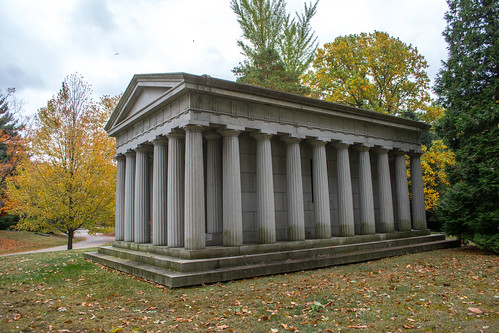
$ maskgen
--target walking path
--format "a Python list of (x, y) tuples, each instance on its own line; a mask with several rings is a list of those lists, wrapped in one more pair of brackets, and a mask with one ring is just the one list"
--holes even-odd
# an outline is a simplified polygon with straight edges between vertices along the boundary
[[(88, 230), (80, 229), (75, 232), (75, 237), (83, 237), (86, 239), (79, 242), (73, 243), (73, 249), (80, 249), (96, 247), (101, 246), (114, 241), (114, 236), (109, 236), (97, 234), (98, 235), (89, 235)], [(67, 245), (68, 244), (54, 247), (22, 252), (3, 255), (6, 256), (33, 253), (47, 252), (58, 251), (62, 251), (67, 249)]]

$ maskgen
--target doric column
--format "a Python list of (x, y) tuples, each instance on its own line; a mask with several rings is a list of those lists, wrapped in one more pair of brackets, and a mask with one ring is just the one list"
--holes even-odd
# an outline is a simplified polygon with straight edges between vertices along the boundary
[(223, 233), (222, 198), (222, 154), (221, 135), (215, 132), (208, 132), (204, 135), (207, 141), (207, 167), (206, 174), (207, 178), (206, 183), (207, 185), (206, 194), (207, 233)]
[(115, 241), (124, 241), (125, 207), (125, 193), (126, 171), (126, 158), (123, 154), (116, 155), (117, 165), (116, 193), (116, 194), (115, 233)]
[(360, 228), (361, 234), (375, 234), (375, 220), (374, 205), (373, 192), (371, 168), (369, 150), (370, 148), (366, 146), (357, 146), (358, 154), (358, 171), (359, 191), (360, 213)]
[(185, 155), (184, 150), (184, 135), (179, 133), (171, 133), (167, 135), (169, 141), (168, 144), (168, 157), (167, 180), (167, 243), (169, 247), (184, 247), (184, 159)]
[(394, 152), (395, 163), (394, 161), (395, 169), (395, 177), (396, 197), (398, 213), (398, 231), (410, 231), (411, 229), (410, 203), (409, 198), (407, 175), (406, 166), (405, 153), (401, 151)]
[(303, 197), (303, 191), (302, 172), (300, 147), (299, 143), (301, 139), (292, 137), (288, 137), (283, 139), (287, 144), (286, 151), (287, 187), (288, 217), (288, 240), (295, 241), (305, 240), (304, 206)]
[(257, 222), (259, 238), (260, 243), (273, 243), (276, 241), (275, 218), (274, 191), (273, 180), (272, 161), (271, 144), (270, 140), (273, 135), (262, 133), (253, 135), (257, 142), (256, 151), (257, 201)]
[(394, 232), (394, 221), (393, 206), (391, 184), (388, 154), (388, 150), (383, 148), (376, 149), (377, 155), (377, 167), (380, 208), (380, 232), (385, 233)]
[(424, 190), (422, 173), (421, 162), (420, 158), (421, 154), (415, 153), (410, 155), (411, 159), (411, 178), (412, 200), (412, 216), (413, 228), (418, 230), (422, 230), (427, 228), (426, 216), (425, 207)]
[(149, 227), (150, 217), (150, 202), (149, 198), (150, 194), (149, 185), (149, 157), (150, 149), (149, 147), (139, 146), (136, 150), (136, 164), (135, 187), (135, 199), (134, 222), (134, 241), (137, 243), (150, 243), (150, 231)]
[(314, 202), (315, 224), (315, 234), (316, 238), (324, 239), (331, 237), (331, 222), (330, 213), (329, 190), (327, 170), (326, 149), (326, 142), (318, 140), (312, 140), (310, 143), (313, 148), (313, 163), (312, 161), (313, 168), (312, 172), (313, 176), (313, 194)]
[(335, 143), (334, 146), (337, 152), (337, 167), (338, 189), (338, 202), (339, 224), (339, 236), (355, 236), (353, 203), (353, 198), (351, 178), (349, 156), (348, 149), (349, 145), (342, 143)]
[(242, 212), (241, 189), (240, 163), (239, 144), (238, 136), (240, 132), (236, 130), (227, 129), (219, 132), (223, 135), (223, 242), (224, 246), (239, 246), (243, 244)]
[(125, 215), (124, 220), (125, 224), (124, 233), (124, 241), (133, 242), (134, 240), (134, 212), (135, 206), (134, 202), (135, 196), (135, 151), (129, 151), (125, 153), (126, 158), (125, 179), (126, 177), (125, 186)]
[(154, 140), (153, 141), (154, 147), (153, 174), (152, 225), (152, 245), (164, 246), (167, 245), (167, 178), (168, 148), (168, 142), (166, 138), (160, 137)]
[(189, 125), (183, 128), (186, 132), (185, 151), (185, 199), (184, 216), (185, 220), (184, 231), (184, 247), (188, 250), (195, 250), (205, 248), (205, 204), (203, 160), (203, 146), (202, 135), (203, 127), (195, 125)]

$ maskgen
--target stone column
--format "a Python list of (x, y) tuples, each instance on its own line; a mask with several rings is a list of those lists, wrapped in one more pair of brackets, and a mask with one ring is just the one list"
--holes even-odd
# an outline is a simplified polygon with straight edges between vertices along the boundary
[(184, 247), (188, 250), (195, 250), (205, 248), (205, 203), (203, 159), (203, 146), (202, 135), (203, 127), (195, 125), (189, 125), (183, 128), (186, 132), (185, 151), (185, 199), (184, 216), (185, 220), (184, 231)]
[(287, 145), (286, 150), (287, 190), (288, 216), (288, 240), (293, 241), (298, 241), (305, 240), (304, 206), (302, 172), (300, 147), (299, 143), (301, 139), (292, 137), (288, 137), (283, 140)]
[(166, 138), (160, 137), (154, 140), (153, 139), (154, 149), (153, 172), (152, 225), (153, 232), (152, 233), (152, 244), (159, 246), (167, 246), (167, 182), (168, 142)]
[(337, 151), (337, 167), (338, 189), (339, 236), (355, 236), (353, 204), (353, 197), (351, 179), (349, 157), (348, 149), (349, 145), (342, 143), (333, 144)]
[(313, 176), (313, 190), (315, 221), (315, 238), (326, 239), (331, 237), (331, 220), (330, 213), (329, 190), (327, 170), (326, 149), (326, 142), (318, 140), (312, 140), (310, 143), (313, 148), (313, 163), (312, 161), (313, 168), (312, 172)]
[(222, 197), (222, 151), (221, 138), (220, 134), (213, 132), (208, 132), (204, 134), (207, 141), (207, 169), (206, 174), (207, 178), (206, 183), (207, 185), (206, 194), (207, 233), (215, 234), (223, 232)]
[(419, 230), (427, 229), (426, 215), (425, 208), (424, 190), (422, 173), (421, 162), (420, 158), (421, 154), (415, 153), (410, 155), (411, 159), (411, 177), (412, 199), (412, 216), (413, 228)]
[(116, 192), (116, 201), (115, 240), (118, 241), (124, 241), (125, 212), (125, 193), (126, 171), (126, 158), (123, 154), (116, 155), (117, 165), (117, 169)]
[(400, 151), (396, 151), (398, 152), (394, 152), (395, 164), (395, 177), (396, 197), (398, 213), (398, 231), (411, 231), (411, 220), (409, 195), (408, 186), (406, 166), (405, 153)]
[(374, 205), (373, 192), (371, 168), (369, 150), (370, 148), (366, 146), (357, 146), (358, 153), (359, 189), (360, 217), (360, 230), (361, 234), (375, 234), (375, 218)]
[(380, 211), (380, 232), (385, 233), (394, 232), (394, 221), (393, 206), (391, 185), (388, 154), (388, 149), (380, 148), (376, 149), (377, 155), (377, 162), (378, 184), (379, 189)]
[(139, 146), (136, 150), (136, 164), (135, 187), (135, 199), (134, 222), (134, 241), (137, 243), (150, 243), (150, 231), (149, 227), (150, 217), (150, 202), (149, 197), (150, 193), (149, 186), (149, 157), (150, 149), (147, 147)]
[(134, 242), (134, 210), (135, 206), (134, 202), (135, 196), (135, 166), (136, 160), (135, 151), (129, 151), (125, 153), (126, 158), (125, 179), (126, 177), (125, 190), (125, 210), (124, 225), (125, 223), (124, 232), (124, 241), (130, 242)]
[(257, 223), (260, 243), (273, 243), (276, 241), (275, 218), (274, 190), (273, 179), (271, 144), (270, 140), (273, 135), (262, 133), (253, 135), (257, 142), (256, 149), (256, 165), (257, 187)]
[(238, 139), (239, 131), (235, 130), (227, 129), (220, 132), (223, 136), (223, 242), (224, 246), (239, 246), (243, 244), (242, 211), (241, 186), (240, 164), (239, 141)]
[(167, 179), (167, 243), (169, 247), (184, 247), (184, 159), (185, 155), (184, 150), (184, 138), (183, 134), (177, 133), (171, 133), (167, 135), (169, 141), (168, 144), (168, 156)]

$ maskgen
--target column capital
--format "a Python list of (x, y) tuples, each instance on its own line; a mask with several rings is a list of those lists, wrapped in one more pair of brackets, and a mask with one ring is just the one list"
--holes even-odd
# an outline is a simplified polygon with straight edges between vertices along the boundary
[(354, 149), (360, 152), (363, 151), (368, 151), (372, 149), (374, 147), (362, 144), (357, 144), (353, 146)]
[(123, 154), (117, 154), (113, 157), (117, 160), (122, 160), (122, 161), (126, 159), (126, 156)]
[(302, 138), (300, 138), (292, 136), (284, 136), (286, 137), (281, 137), (282, 141), (283, 141), (287, 144), (298, 143), (302, 141)]
[(255, 138), (257, 140), (270, 140), (273, 136), (273, 134), (258, 132), (257, 133), (253, 133), (251, 136)]
[(181, 139), (185, 138), (185, 134), (182, 132), (178, 130), (175, 130), (165, 135), (169, 139)]
[(347, 143), (340, 141), (338, 142), (333, 143), (333, 146), (337, 149), (348, 149), (351, 145)]
[(399, 149), (394, 149), (396, 150), (392, 150), (391, 153), (395, 156), (403, 156), (407, 154), (408, 153), (404, 151)]
[(136, 152), (140, 152), (151, 153), (152, 151), (152, 146), (149, 144), (140, 144), (135, 150)]
[(127, 157), (135, 157), (136, 153), (135, 150), (129, 150), (127, 151), (126, 151), (124, 155)]
[(200, 133), (204, 131), (205, 127), (201, 125), (193, 124), (190, 124), (183, 126), (183, 129), (187, 132), (198, 132)]
[(225, 137), (229, 137), (238, 136), (242, 131), (238, 129), (225, 128), (218, 131), (221, 135)]
[(422, 154), (423, 156), (423, 152), (421, 151), (412, 151), (408, 153), (408, 156), (412, 158), (419, 158)]
[(168, 143), (168, 139), (166, 137), (162, 136), (158, 136), (153, 140), (152, 141), (153, 145), (167, 145)]
[(325, 140), (317, 138), (312, 138), (314, 139), (308, 139), (307, 141), (311, 146), (316, 147), (320, 147), (324, 146), (329, 142)]
[(374, 151), (377, 153), (384, 154), (389, 152), (390, 150), (390, 148), (386, 147), (380, 147), (382, 146), (373, 148), (373, 152)]
[(213, 140), (219, 140), (221, 138), (221, 134), (215, 131), (211, 130), (203, 133), (203, 135), (208, 141)]

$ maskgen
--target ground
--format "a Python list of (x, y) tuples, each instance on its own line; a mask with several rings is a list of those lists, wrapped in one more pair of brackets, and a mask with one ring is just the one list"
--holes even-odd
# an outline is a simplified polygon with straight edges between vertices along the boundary
[[(0, 255), (7, 255), (24, 253), (59, 251), (67, 249), (67, 236), (65, 235), (42, 234), (22, 231), (0, 231)], [(99, 246), (112, 242), (115, 236), (98, 234), (94, 235), (89, 235), (88, 230), (80, 229), (76, 231), (73, 241), (73, 248), (75, 249)]]
[(83, 260), (81, 250), (0, 257), (0, 332), (36, 331), (72, 332), (89, 331), (124, 332), (213, 331), (236, 332), (403, 332), (408, 331), (437, 332), (498, 332), (499, 328), (498, 256), (477, 251), (474, 247), (427, 252), (338, 267), (203, 286), (171, 290), (122, 273), (116, 272)]

